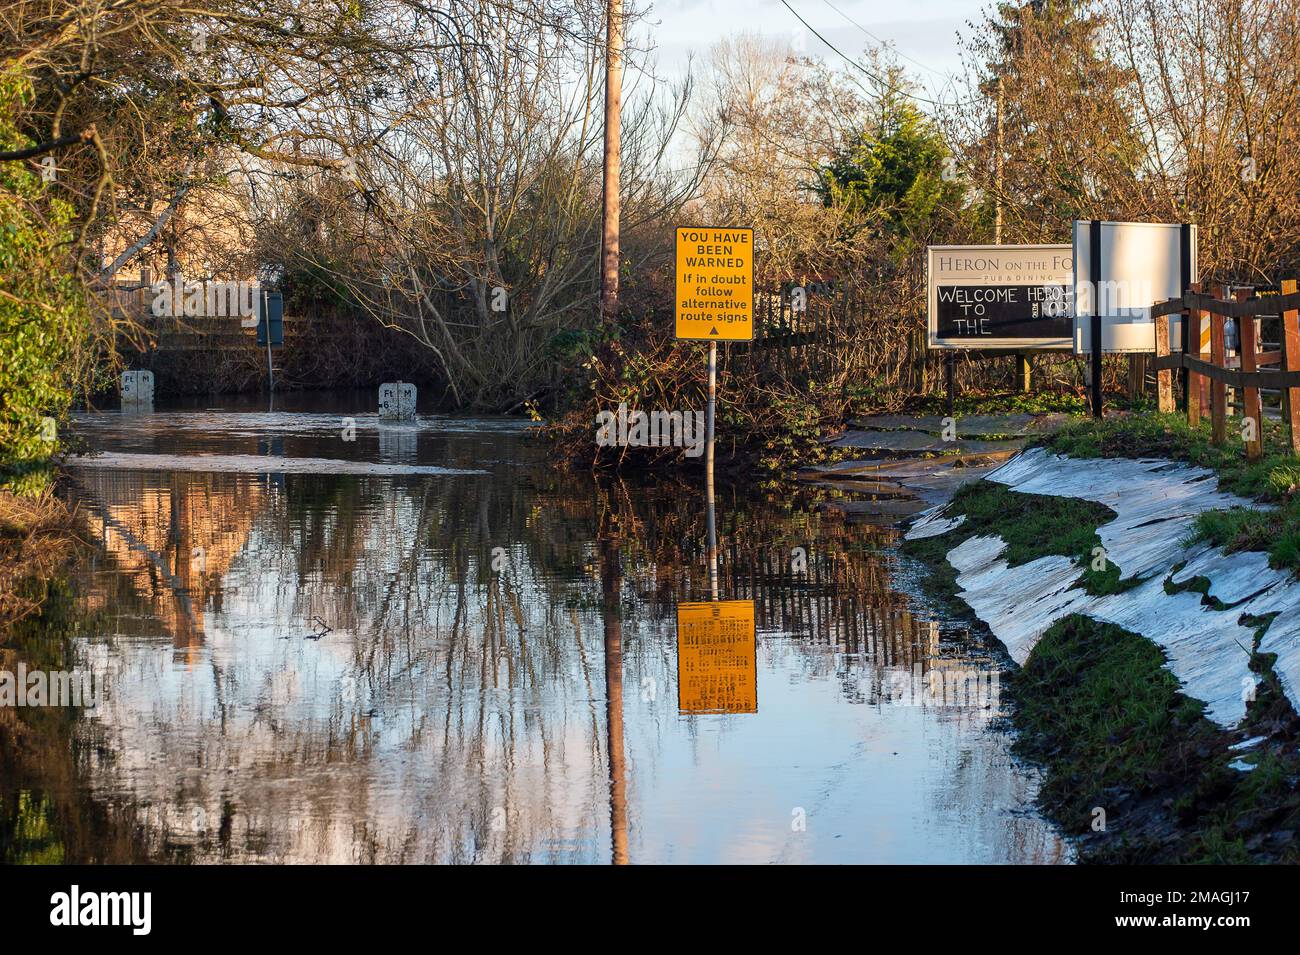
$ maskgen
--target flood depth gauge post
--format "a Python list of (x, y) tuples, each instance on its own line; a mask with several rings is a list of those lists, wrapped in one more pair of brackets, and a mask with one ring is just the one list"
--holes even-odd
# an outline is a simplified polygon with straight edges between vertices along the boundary
[(683, 226), (676, 229), (676, 282), (675, 337), (679, 340), (709, 342), (706, 423), (706, 498), (708, 523), (710, 578), (713, 599), (717, 600), (717, 554), (714, 512), (714, 469), (717, 345), (719, 341), (752, 341), (754, 336), (753, 303), (753, 263), (754, 233), (752, 228), (723, 228)]

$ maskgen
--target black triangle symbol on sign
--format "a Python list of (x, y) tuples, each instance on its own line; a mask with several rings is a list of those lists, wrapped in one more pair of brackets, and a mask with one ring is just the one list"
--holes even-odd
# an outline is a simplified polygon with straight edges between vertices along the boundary
[(719, 334), (717, 328), (713, 327), (710, 332), (710, 336), (716, 336)]

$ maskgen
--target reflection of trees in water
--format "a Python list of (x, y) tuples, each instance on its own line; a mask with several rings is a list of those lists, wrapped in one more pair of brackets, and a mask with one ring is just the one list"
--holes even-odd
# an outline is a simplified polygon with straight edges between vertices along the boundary
[[(757, 631), (794, 640), (810, 666), (821, 670), (835, 666), (838, 657), (855, 656), (877, 670), (875, 686), (881, 686), (880, 670), (919, 665), (925, 673), (940, 654), (937, 623), (915, 616), (906, 598), (891, 587), (892, 556), (888, 549), (898, 535), (891, 529), (852, 524), (837, 512), (817, 510), (818, 490), (797, 488), (780, 497), (720, 499), (718, 506), (720, 599), (754, 599)], [(623, 486), (606, 497), (622, 513), (616, 523), (633, 530), (623, 541), (629, 560), (629, 580), (651, 616), (670, 617), (678, 600), (706, 599), (710, 588), (705, 558), (705, 517), (697, 492), (689, 488), (664, 488), (652, 496)], [(844, 686), (850, 698), (862, 695), (857, 687)]]
[[(93, 799), (82, 784), (83, 754), (101, 743), (96, 734), (83, 723), (77, 711), (60, 707), (32, 708), (0, 707), (0, 864), (38, 864), (135, 863), (148, 861), (151, 856), (141, 839), (133, 801)], [(5, 647), (0, 650), (0, 667), (13, 670), (20, 659), (30, 669), (61, 671), (85, 665), (83, 655), (87, 623), (94, 621), (78, 609), (62, 584), (52, 584), (40, 616), (21, 621), (5, 634)]]
[[(117, 632), (142, 629), (126, 620), (131, 603), (144, 608), (174, 646), (203, 646), (207, 667), (181, 674), (158, 664), (148, 641), (119, 642), (114, 651), (113, 698), (99, 718), (112, 756), (88, 762), (96, 792), (130, 796), (145, 805), (142, 822), (157, 852), (180, 846), (197, 858), (327, 861), (601, 861), (628, 857), (626, 778), (621, 759), (622, 685), (672, 685), (674, 661), (659, 638), (677, 602), (707, 593), (704, 514), (697, 488), (609, 483), (537, 467), (496, 480), (179, 474), (165, 478), (105, 471), (91, 493), (102, 511), (99, 535), (118, 572), (96, 576), (87, 606), (115, 607)], [(797, 489), (784, 498), (719, 500), (722, 598), (754, 598), (760, 634), (791, 640), (813, 670), (827, 673), (852, 655), (871, 668), (930, 666), (938, 650), (936, 632), (888, 588), (887, 537), (809, 507), (812, 492)], [(196, 577), (179, 558), (195, 545), (207, 549), (207, 574)], [(319, 643), (305, 639), (316, 616), (334, 629)], [(859, 680), (840, 680), (846, 698), (867, 702)], [(791, 568), (792, 547), (806, 548), (806, 571)]]
[[(99, 766), (102, 787), (120, 787), (151, 803), (148, 820), (163, 842), (188, 841), (199, 855), (214, 853), (213, 830), (235, 831), (230, 857), (389, 860), (524, 860), (533, 855), (588, 858), (595, 842), (586, 830), (609, 824), (603, 789), (590, 784), (604, 775), (600, 713), (602, 649), (590, 644), (600, 613), (538, 598), (549, 585), (528, 557), (524, 532), (532, 518), (518, 500), (443, 483), (289, 478), (282, 494), (264, 494), (239, 551), (224, 568), (222, 606), (208, 606), (203, 636), (212, 665), (209, 679), (176, 682), (133, 646), (122, 647), (114, 697), (102, 717), (123, 760)], [(138, 547), (117, 546), (123, 572), (100, 579), (130, 586), (175, 640), (194, 628), (171, 609), (185, 602), (186, 582), (168, 571), (167, 550), (156, 542), (204, 534), (200, 514), (157, 506), (160, 489), (130, 490), (104, 507), (115, 517), (105, 536), (115, 546), (129, 534)], [(326, 619), (335, 631), (319, 644), (303, 640), (311, 616)], [(227, 478), (225, 492), (231, 503), (249, 499), (246, 479)], [(492, 569), (492, 547), (502, 547), (507, 561), (499, 574)], [(91, 601), (103, 604), (110, 590), (100, 586)], [(177, 532), (176, 513), (194, 525)]]
[[(88, 530), (120, 574), (118, 584), (125, 584), (150, 606), (152, 614), (173, 638), (174, 646), (193, 662), (192, 650), (202, 644), (206, 606), (220, 606), (222, 581), (236, 553), (243, 547), (264, 495), (261, 486), (248, 480), (233, 488), (230, 479), (215, 475), (175, 474), (162, 481), (145, 473), (92, 470), (79, 473), (77, 482), (83, 492)], [(112, 607), (112, 602), (101, 601), (99, 606)]]

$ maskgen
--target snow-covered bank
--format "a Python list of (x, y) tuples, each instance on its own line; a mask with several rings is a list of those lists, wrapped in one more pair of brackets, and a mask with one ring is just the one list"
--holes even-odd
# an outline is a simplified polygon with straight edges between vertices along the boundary
[[(1216, 478), (1212, 471), (1155, 459), (1074, 459), (1033, 448), (985, 477), (1020, 493), (1085, 499), (1109, 506), (1118, 517), (1097, 529), (1108, 559), (1119, 567), (1124, 578), (1140, 578), (1144, 582), (1122, 593), (1094, 597), (1080, 586), (1081, 567), (1067, 556), (1046, 556), (1012, 568), (1002, 556), (1006, 543), (996, 536), (973, 537), (950, 551), (947, 559), (957, 571), (961, 597), (1022, 664), (1042, 634), (1058, 620), (1078, 612), (1144, 635), (1166, 650), (1170, 671), (1182, 682), (1188, 695), (1206, 702), (1208, 715), (1222, 725), (1233, 726), (1245, 715), (1245, 701), (1256, 678), (1247, 666), (1256, 631), (1241, 620), (1278, 613), (1262, 639), (1260, 652), (1277, 653), (1276, 671), (1292, 704), (1300, 708), (1300, 583), (1288, 572), (1269, 569), (1266, 554), (1253, 552), (1230, 554), (1206, 545), (1183, 546), (1198, 514), (1208, 510), (1257, 504), (1215, 490)], [(908, 540), (937, 535), (956, 526), (940, 507), (920, 519), (907, 534)], [(1209, 580), (1209, 595), (1227, 606), (1219, 611), (1204, 603), (1200, 592), (1165, 593), (1165, 581), (1171, 576), (1176, 585), (1200, 576)]]

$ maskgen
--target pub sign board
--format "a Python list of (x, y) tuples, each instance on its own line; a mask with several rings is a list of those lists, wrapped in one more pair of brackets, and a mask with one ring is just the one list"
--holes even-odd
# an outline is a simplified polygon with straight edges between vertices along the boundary
[(1033, 244), (1021, 245), (931, 246), (927, 249), (928, 343), (932, 349), (986, 349), (1020, 351), (1071, 350), (1073, 346), (1073, 325), (1068, 298), (1073, 289), (1072, 246), (1068, 244)]

